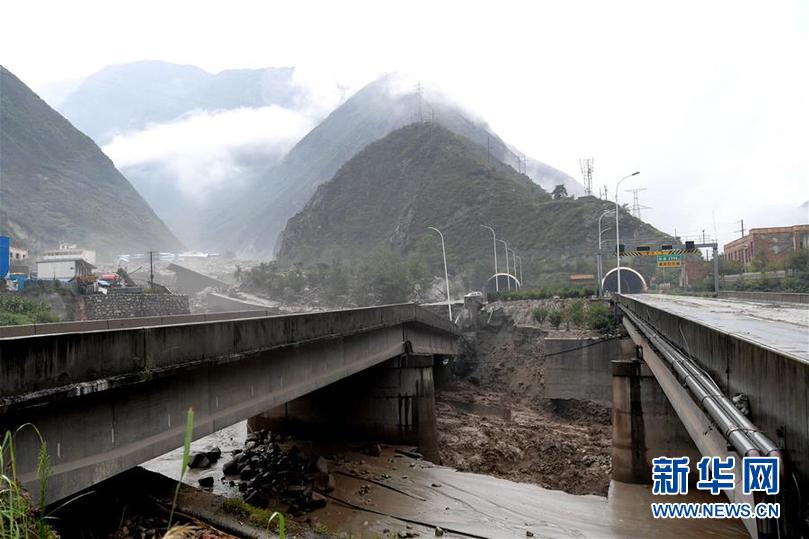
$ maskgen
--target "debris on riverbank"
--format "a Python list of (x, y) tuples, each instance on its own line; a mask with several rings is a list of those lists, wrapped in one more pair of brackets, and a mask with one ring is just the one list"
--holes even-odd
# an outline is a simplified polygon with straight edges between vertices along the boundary
[[(489, 304), (477, 314), (477, 326), (475, 332), (465, 327), (466, 353), (458, 359), (459, 367), (447, 383), (436, 391), (437, 423), (442, 464), (464, 471), (488, 474), (520, 482), (528, 482), (574, 494), (607, 495), (611, 471), (611, 413), (608, 407), (589, 401), (554, 402), (544, 398), (544, 341), (548, 331), (529, 317), (533, 309), (552, 300), (526, 301)], [(584, 336), (580, 329), (569, 335), (576, 338)]]
[(282, 504), (287, 506), (286, 513), (296, 516), (323, 507), (327, 501), (317, 490), (327, 492), (334, 489), (334, 477), (329, 473), (327, 461), (322, 457), (304, 452), (296, 444), (284, 449), (279, 443), (284, 441), (282, 437), (267, 430), (249, 432), (243, 450), (233, 450), (234, 457), (223, 465), (223, 481), (233, 482), (243, 494), (243, 499), (246, 503), (259, 507), (265, 507), (272, 501), (274, 505)]

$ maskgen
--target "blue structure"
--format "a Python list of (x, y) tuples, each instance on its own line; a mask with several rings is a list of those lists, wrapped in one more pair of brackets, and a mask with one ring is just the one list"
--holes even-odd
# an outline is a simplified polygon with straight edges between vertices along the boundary
[(0, 278), (3, 278), (7, 276), (9, 271), (10, 255), (10, 238), (7, 236), (0, 236)]

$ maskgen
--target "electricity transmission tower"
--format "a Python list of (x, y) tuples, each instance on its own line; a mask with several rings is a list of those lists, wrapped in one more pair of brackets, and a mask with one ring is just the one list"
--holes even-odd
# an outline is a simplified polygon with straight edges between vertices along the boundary
[(582, 174), (585, 191), (585, 196), (592, 196), (592, 178), (594, 162), (594, 158), (580, 158), (579, 160)]
[(423, 87), (419, 81), (416, 86), (415, 90), (417, 97), (417, 101), (418, 107), (417, 111), (418, 117), (418, 121), (419, 123), (423, 122), (422, 103), (423, 91)]
[(649, 207), (640, 205), (638, 193), (642, 191), (646, 190), (646, 188), (636, 188), (632, 189), (626, 190), (626, 192), (633, 192), (633, 203), (631, 213), (633, 216), (639, 219), (641, 218), (641, 209), (649, 209)]
[(519, 153), (521, 154), (517, 154), (518, 167), (518, 171), (519, 173), (526, 174), (527, 169), (526, 158), (525, 154)]

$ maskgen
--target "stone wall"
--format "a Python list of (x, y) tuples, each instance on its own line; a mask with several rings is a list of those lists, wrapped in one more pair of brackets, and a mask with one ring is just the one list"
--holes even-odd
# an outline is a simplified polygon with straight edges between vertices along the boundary
[(141, 317), (164, 316), (190, 313), (188, 296), (184, 295), (164, 294), (112, 294), (106, 295), (94, 294), (83, 297), (83, 307), (80, 313), (80, 320), (97, 320)]

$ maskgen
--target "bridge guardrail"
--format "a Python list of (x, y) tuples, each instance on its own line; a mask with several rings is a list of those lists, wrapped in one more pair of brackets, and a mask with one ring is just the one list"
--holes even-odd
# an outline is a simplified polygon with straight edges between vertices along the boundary
[(445, 333), (459, 334), (454, 324), (413, 304), (409, 303), (347, 310), (287, 315), (257, 316), (241, 316), (212, 320), (210, 315), (182, 315), (152, 319), (130, 319), (130, 323), (141, 324), (130, 328), (116, 327), (120, 321), (112, 320), (107, 327), (96, 322), (82, 322), (63, 325), (60, 329), (74, 331), (0, 338), (0, 398), (130, 374), (147, 372), (199, 361), (211, 361), (243, 354), (253, 354), (281, 347), (360, 333), (378, 328), (411, 323), (425, 325)]

